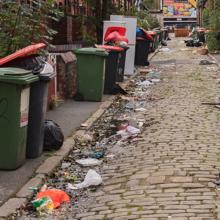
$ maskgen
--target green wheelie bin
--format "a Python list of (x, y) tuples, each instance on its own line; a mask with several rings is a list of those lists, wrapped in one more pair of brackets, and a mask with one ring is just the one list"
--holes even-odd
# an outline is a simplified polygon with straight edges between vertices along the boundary
[(22, 165), (25, 161), (26, 155), (26, 142), (27, 136), (28, 116), (29, 106), (30, 84), (38, 80), (38, 77), (34, 76), (31, 72), (22, 69), (14, 68), (0, 68), (0, 169), (5, 170), (13, 170), (17, 168)]
[(160, 30), (154, 30), (156, 33), (156, 37), (155, 46), (156, 50), (159, 46), (161, 42), (162, 38), (162, 31)]
[(95, 48), (82, 48), (74, 51), (77, 57), (77, 94), (76, 96), (77, 100), (90, 101), (100, 101), (102, 100), (104, 85), (105, 61), (108, 55), (108, 53), (105, 49)]

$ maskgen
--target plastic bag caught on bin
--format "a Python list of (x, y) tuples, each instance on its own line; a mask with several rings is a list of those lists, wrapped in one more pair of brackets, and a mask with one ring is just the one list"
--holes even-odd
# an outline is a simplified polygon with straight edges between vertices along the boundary
[(81, 183), (73, 185), (69, 184), (68, 183), (68, 188), (71, 189), (78, 189), (87, 188), (91, 186), (97, 186), (101, 184), (102, 183), (102, 179), (100, 175), (94, 170), (90, 169), (86, 175), (84, 181)]
[(56, 150), (60, 149), (60, 148), (63, 144), (64, 140), (64, 136), (60, 127), (56, 123), (51, 120), (46, 120), (44, 126), (45, 124), (44, 131), (44, 150)]

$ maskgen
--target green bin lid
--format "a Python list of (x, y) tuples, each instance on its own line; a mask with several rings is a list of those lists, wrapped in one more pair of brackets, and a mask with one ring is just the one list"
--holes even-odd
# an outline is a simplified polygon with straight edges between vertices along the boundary
[(86, 54), (91, 55), (104, 56), (104, 57), (108, 56), (108, 51), (107, 53), (105, 49), (98, 48), (94, 48), (90, 47), (91, 48), (81, 48), (74, 51), (76, 54)]
[(13, 84), (24, 85), (31, 84), (31, 83), (36, 81), (40, 79), (37, 76), (33, 75), (31, 71), (26, 70), (18, 68), (13, 68), (9, 67), (11, 68), (0, 68), (0, 82), (12, 83)]

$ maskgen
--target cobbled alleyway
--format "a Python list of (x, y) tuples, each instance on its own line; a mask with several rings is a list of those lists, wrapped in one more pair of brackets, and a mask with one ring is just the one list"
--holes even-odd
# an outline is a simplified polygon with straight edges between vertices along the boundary
[(91, 194), (92, 202), (87, 205), (87, 211), (74, 217), (81, 220), (100, 219), (134, 219), (155, 220), (159, 219), (188, 220), (209, 220), (220, 219), (220, 199), (216, 183), (220, 169), (220, 110), (212, 106), (204, 105), (200, 103), (214, 101), (220, 94), (220, 86), (217, 82), (218, 73), (217, 66), (199, 66), (199, 59), (209, 59), (205, 56), (201, 57), (190, 50), (186, 50), (182, 40), (177, 39), (169, 42), (170, 52), (160, 52), (153, 58), (153, 64), (158, 66), (162, 74), (162, 82), (153, 87), (152, 93), (163, 98), (147, 108), (146, 119), (153, 118), (158, 122), (146, 128), (139, 141), (135, 146), (131, 145), (126, 147), (126, 155), (119, 156), (119, 159), (104, 167), (104, 186), (100, 187), (97, 192)]

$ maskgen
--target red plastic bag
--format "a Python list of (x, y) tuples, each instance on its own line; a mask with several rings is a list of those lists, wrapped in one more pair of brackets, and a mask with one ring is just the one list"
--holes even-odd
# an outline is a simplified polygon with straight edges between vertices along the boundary
[(66, 202), (70, 202), (70, 198), (64, 191), (57, 189), (49, 189), (38, 193), (37, 195), (37, 199), (44, 198), (42, 197), (47, 197), (51, 198), (52, 202), (53, 200), (54, 208), (58, 208), (62, 203)]
[(111, 33), (107, 36), (106, 36), (105, 40), (106, 42), (113, 41), (126, 41), (124, 42), (128, 43), (128, 39), (125, 37), (121, 35), (116, 31), (115, 31)]
[(106, 41), (106, 39), (109, 35), (110, 34), (113, 32), (118, 32), (121, 36), (125, 36), (126, 32), (126, 28), (124, 27), (120, 27), (114, 26), (116, 27), (108, 27), (104, 36), (104, 40)]

